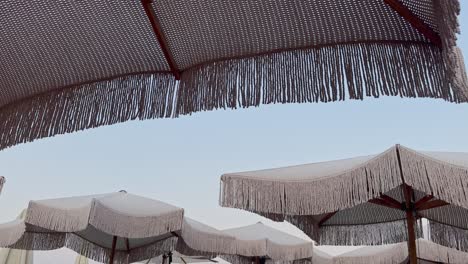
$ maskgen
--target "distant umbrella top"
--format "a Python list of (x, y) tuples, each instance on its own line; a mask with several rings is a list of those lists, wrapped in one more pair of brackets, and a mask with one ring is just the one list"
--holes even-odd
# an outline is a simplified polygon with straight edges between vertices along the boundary
[(340, 100), (382, 96), (421, 97), (439, 98), (452, 102), (467, 102), (466, 76), (460, 52), (456, 47), (457, 19), (460, 9), (458, 0), (378, 0), (358, 1), (352, 0), (330, 1), (326, 0), (306, 1), (202, 1), (161, 0), (91, 1), (7, 1), (0, 2), (0, 34), (2, 38), (0, 48), (0, 149), (41, 138), (136, 119), (172, 117), (207, 110), (255, 106), (272, 103), (330, 102)]

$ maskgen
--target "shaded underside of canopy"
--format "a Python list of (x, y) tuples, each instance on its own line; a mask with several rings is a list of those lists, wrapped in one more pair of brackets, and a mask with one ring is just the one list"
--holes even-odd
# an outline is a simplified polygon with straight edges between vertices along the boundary
[[(102, 1), (22, 2), (9, 0), (0, 2), (0, 17), (2, 41), (0, 48), (0, 124), (0, 149), (41, 138), (136, 119), (175, 117), (199, 111), (256, 106), (263, 104), (282, 103), (327, 102), (349, 99), (386, 96), (440, 98), (452, 102), (467, 102), (466, 76), (460, 51), (455, 47), (459, 9), (459, 0), (413, 0), (327, 1), (201, 1), (157, 1), (150, 5), (163, 42), (158, 41), (141, 1)], [(440, 43), (431, 40), (392, 8), (389, 2), (397, 2), (401, 9), (409, 11)]]

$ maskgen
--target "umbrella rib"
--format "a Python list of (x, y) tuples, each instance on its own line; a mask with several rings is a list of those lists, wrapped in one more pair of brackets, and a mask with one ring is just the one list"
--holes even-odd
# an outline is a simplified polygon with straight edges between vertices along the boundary
[(152, 29), (161, 48), (163, 52), (165, 58), (176, 80), (180, 80), (180, 72), (177, 68), (176, 64), (172, 55), (169, 49), (167, 41), (159, 22), (152, 6), (153, 0), (141, 0), (142, 5), (151, 25)]
[(450, 204), (442, 200), (432, 200), (434, 201), (429, 201), (425, 203), (420, 205), (416, 210), (420, 211), (427, 210), (439, 207), (450, 205)]
[(442, 42), (441, 38), (438, 33), (437, 33), (428, 25), (420, 18), (416, 15), (399, 0), (383, 0), (389, 6), (396, 12), (405, 20), (415, 29), (420, 33), (425, 36), (428, 40), (438, 47), (442, 49)]

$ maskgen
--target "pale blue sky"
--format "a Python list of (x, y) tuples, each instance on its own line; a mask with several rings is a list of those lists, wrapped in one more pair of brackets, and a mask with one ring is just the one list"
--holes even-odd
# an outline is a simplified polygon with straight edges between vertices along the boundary
[[(136, 121), (40, 140), (33, 143), (17, 146), (0, 152), (0, 174), (7, 177), (7, 183), (0, 198), (1, 222), (13, 219), (27, 204), (28, 200), (111, 192), (124, 189), (132, 193), (162, 200), (184, 208), (189, 216), (219, 228), (225, 228), (253, 223), (262, 218), (239, 210), (219, 208), (218, 204), (219, 178), (221, 173), (265, 168), (335, 159), (381, 152), (392, 145), (399, 143), (415, 149), (468, 152), (468, 104), (458, 105), (438, 100), (389, 98), (369, 99), (362, 101), (352, 101), (324, 104), (280, 105), (265, 106), (243, 110), (206, 112), (176, 119)], [(467, 5), (463, 2), (461, 20), (462, 33), (468, 28)], [(462, 34), (459, 39), (459, 45), (468, 59), (468, 35)]]

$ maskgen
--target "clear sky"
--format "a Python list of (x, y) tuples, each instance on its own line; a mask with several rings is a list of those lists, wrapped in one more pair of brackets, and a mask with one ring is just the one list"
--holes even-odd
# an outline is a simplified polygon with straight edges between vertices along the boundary
[[(0, 174), (7, 177), (7, 183), (0, 198), (0, 222), (12, 220), (27, 205), (29, 200), (110, 192), (124, 189), (132, 193), (165, 201), (184, 208), (188, 216), (219, 228), (226, 228), (254, 223), (260, 220), (271, 223), (255, 215), (238, 210), (218, 207), (219, 178), (222, 173), (259, 169), (305, 163), (378, 153), (397, 143), (419, 150), (456, 151), (468, 152), (468, 104), (458, 105), (431, 99), (402, 99), (389, 97), (327, 104), (275, 105), (239, 110), (206, 112), (176, 119), (136, 121), (56, 137), (14, 147), (0, 152)], [(74, 254), (36, 254), (38, 263), (64, 263), (62, 257), (72, 261), (69, 257)], [(463, 32), (468, 29), (468, 5), (462, 2), (461, 28)], [(459, 45), (468, 59), (468, 35), (462, 34), (459, 38)], [(285, 224), (274, 225), (300, 235), (298, 231)]]

